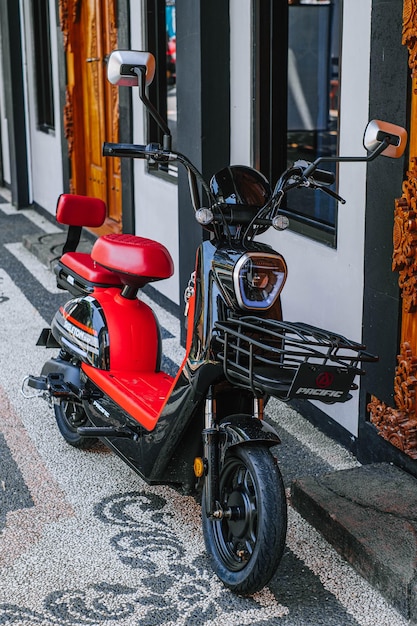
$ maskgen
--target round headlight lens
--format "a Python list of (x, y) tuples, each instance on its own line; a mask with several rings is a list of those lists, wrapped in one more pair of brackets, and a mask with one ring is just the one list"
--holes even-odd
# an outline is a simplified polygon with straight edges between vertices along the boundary
[(271, 307), (278, 297), (285, 283), (287, 272), (285, 261), (280, 255), (252, 252), (242, 256), (236, 264), (233, 274), (234, 287), (238, 303), (241, 308), (250, 309), (267, 309)]

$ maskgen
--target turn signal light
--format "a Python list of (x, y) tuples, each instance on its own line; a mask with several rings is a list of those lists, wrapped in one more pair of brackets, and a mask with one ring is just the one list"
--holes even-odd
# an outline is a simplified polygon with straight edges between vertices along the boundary
[(200, 479), (205, 473), (205, 465), (204, 460), (200, 457), (196, 457), (194, 460), (194, 466), (193, 464), (195, 476)]

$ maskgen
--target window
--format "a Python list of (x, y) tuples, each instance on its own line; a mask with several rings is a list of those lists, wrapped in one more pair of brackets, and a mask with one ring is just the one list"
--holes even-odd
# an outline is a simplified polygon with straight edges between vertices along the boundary
[[(287, 0), (287, 4), (279, 9), (269, 0), (269, 6), (261, 12), (255, 10), (255, 35), (259, 50), (255, 63), (255, 97), (262, 101), (257, 106), (257, 114), (262, 120), (269, 119), (268, 128), (261, 129), (258, 121), (255, 159), (259, 161), (265, 174), (271, 176), (274, 182), (282, 170), (297, 159), (312, 161), (319, 156), (336, 156), (338, 152), (339, 103), (342, 0)], [(288, 193), (286, 210), (292, 229), (334, 246), (336, 241), (337, 204), (335, 200), (319, 191), (298, 189)], [(266, 28), (270, 28), (270, 51), (266, 50)], [(287, 120), (284, 129), (282, 120)], [(263, 87), (260, 81), (268, 83)], [(332, 170), (337, 173), (335, 165)]]
[[(176, 144), (177, 128), (176, 70), (176, 12), (175, 0), (147, 0), (147, 49), (155, 55), (157, 69), (154, 80), (149, 90), (149, 98), (167, 123), (172, 135), (172, 143), (174, 148)], [(147, 135), (147, 142), (162, 142), (161, 132), (152, 118), (148, 114)], [(173, 165), (168, 165), (165, 173), (175, 176), (177, 175), (177, 167)]]
[(50, 40), (50, 31), (49, 0), (32, 0), (34, 44), (35, 74), (36, 103), (37, 107), (37, 123), (40, 130), (47, 132), (54, 129), (55, 124), (54, 115), (53, 85), (52, 80), (52, 64)]
[[(339, 0), (289, 0), (288, 49), (287, 154), (288, 163), (300, 159), (311, 161), (318, 156), (336, 156), (338, 152), (339, 87), (340, 26)], [(319, 229), (332, 240), (335, 235), (337, 204), (335, 200), (319, 191), (303, 190), (294, 190), (287, 198), (288, 211), (291, 217), (299, 222), (302, 231), (308, 232), (308, 227)], [(335, 164), (332, 169), (336, 174)]]
[(176, 144), (177, 114), (176, 83), (176, 13), (175, 0), (165, 0), (166, 35), (166, 55), (167, 65), (166, 69), (167, 85), (167, 115), (168, 125), (173, 136), (173, 143)]

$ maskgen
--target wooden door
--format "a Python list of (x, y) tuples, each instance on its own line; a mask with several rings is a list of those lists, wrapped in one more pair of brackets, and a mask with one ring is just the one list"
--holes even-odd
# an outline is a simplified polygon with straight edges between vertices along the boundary
[(118, 141), (118, 90), (109, 84), (106, 78), (106, 68), (108, 56), (112, 50), (117, 47), (116, 10), (116, 0), (61, 0), (60, 5), (61, 28), (63, 33), (67, 64), (67, 100), (65, 110), (65, 128), (68, 144), (71, 167), (70, 182), (71, 192), (83, 195), (89, 195), (103, 199), (108, 206), (108, 214), (105, 225), (99, 232), (121, 232), (121, 195), (120, 160), (102, 157), (102, 145), (104, 141)]
[(390, 407), (373, 396), (369, 407), (371, 420), (384, 438), (414, 459), (417, 459), (417, 0), (404, 0), (403, 17), (403, 44), (407, 46), (409, 51), (409, 65), (411, 72), (410, 98), (411, 104), (408, 169), (402, 195), (395, 204), (393, 243), (393, 271), (398, 272), (402, 299), (400, 353), (397, 358), (398, 364), (396, 370), (394, 384), (394, 395), (395, 407)]

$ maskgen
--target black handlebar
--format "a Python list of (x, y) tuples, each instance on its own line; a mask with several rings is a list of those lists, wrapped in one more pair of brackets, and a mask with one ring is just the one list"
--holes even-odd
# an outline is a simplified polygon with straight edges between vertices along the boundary
[(105, 142), (103, 145), (103, 156), (110, 157), (123, 157), (142, 158), (146, 158), (147, 155), (146, 150), (146, 145), (133, 144), (123, 143), (111, 143)]
[[(189, 184), (193, 207), (196, 212), (201, 206), (197, 183), (198, 178), (212, 204), (215, 202), (210, 190), (200, 173), (184, 155), (165, 150), (158, 144), (150, 144), (146, 145), (125, 143), (114, 143), (104, 142), (102, 152), (104, 157), (111, 157), (145, 159), (158, 163), (165, 163), (169, 161), (177, 161), (185, 165), (188, 172)], [(241, 207), (236, 207), (237, 215), (229, 204), (227, 212), (215, 215), (215, 219), (224, 223), (232, 224), (237, 222), (243, 224), (271, 225), (271, 218), (259, 215), (254, 219), (253, 207), (247, 207), (246, 211)], [(335, 175), (331, 172), (313, 168), (311, 164), (304, 161), (293, 164), (303, 178), (308, 170), (313, 170), (310, 175), (317, 187), (328, 193), (340, 201), (345, 202), (338, 195), (327, 187), (335, 181)], [(281, 184), (289, 180), (294, 169), (286, 171), (286, 176), (281, 177)], [(293, 182), (291, 186), (299, 186)]]
[(317, 169), (313, 172), (312, 176), (316, 182), (321, 183), (319, 184), (329, 185), (333, 184), (335, 181), (335, 174), (332, 172), (324, 170)]
[(189, 160), (185, 155), (161, 148), (160, 144), (151, 143), (147, 145), (120, 143), (112, 143), (104, 142), (102, 150), (103, 157), (126, 157), (131, 158), (146, 159), (152, 162), (161, 164), (169, 162), (176, 161), (184, 165), (188, 173), (188, 179), (192, 203), (195, 211), (199, 209), (201, 205), (197, 183), (198, 179), (209, 199), (212, 196), (209, 188), (202, 175)]
[(169, 161), (176, 161), (179, 155), (168, 150), (163, 149), (160, 145), (151, 143), (147, 145), (120, 143), (109, 143), (105, 142), (103, 145), (103, 156), (118, 157), (125, 157), (154, 160), (163, 163)]

